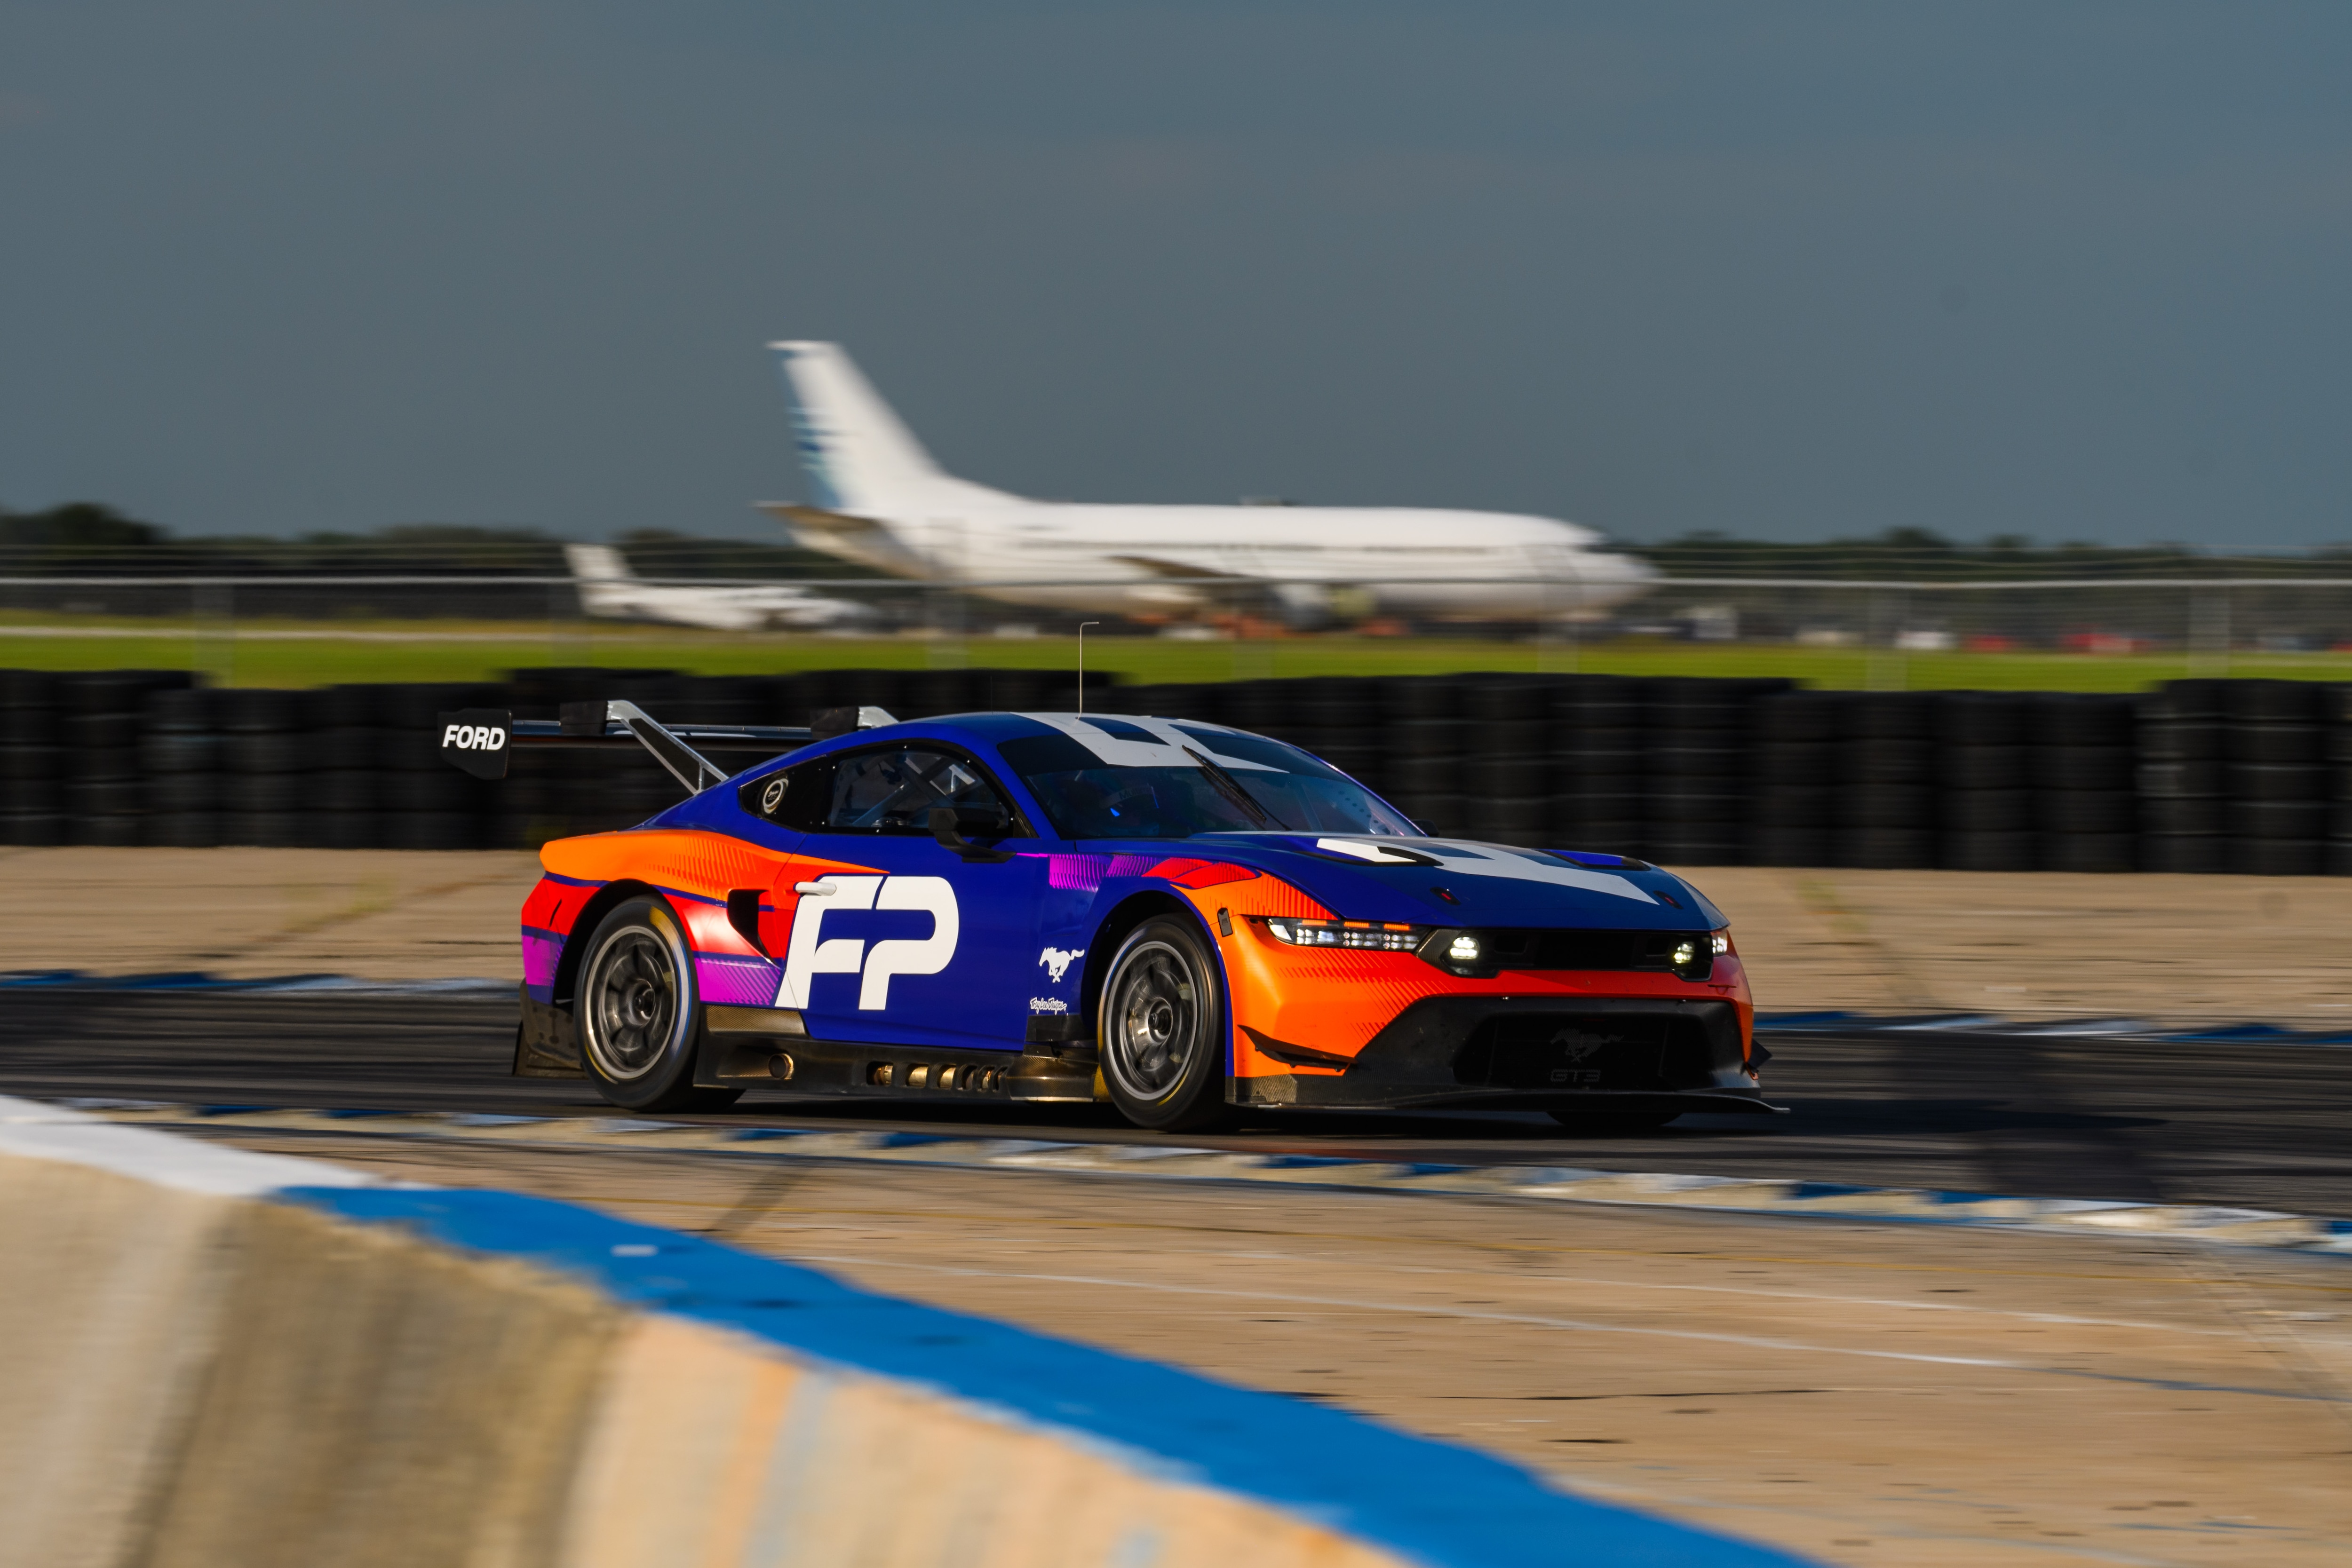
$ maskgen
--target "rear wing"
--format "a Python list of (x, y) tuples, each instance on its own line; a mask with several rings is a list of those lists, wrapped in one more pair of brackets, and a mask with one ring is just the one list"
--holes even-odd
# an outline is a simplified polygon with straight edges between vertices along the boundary
[(832, 736), (898, 722), (877, 706), (818, 712), (811, 727), (663, 725), (630, 701), (613, 701), (561, 704), (559, 720), (517, 720), (502, 710), (469, 709), (439, 715), (441, 758), (476, 778), (493, 780), (505, 778), (512, 753), (518, 748), (579, 749), (643, 747), (692, 794), (730, 777), (708, 754), (748, 754), (762, 758), (782, 755)]

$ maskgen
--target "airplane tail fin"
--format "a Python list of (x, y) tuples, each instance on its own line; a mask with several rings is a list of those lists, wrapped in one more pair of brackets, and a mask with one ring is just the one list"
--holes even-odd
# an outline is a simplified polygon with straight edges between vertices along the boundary
[(798, 447), (816, 506), (824, 510), (855, 513), (879, 511), (959, 483), (950, 478), (863, 376), (842, 347), (830, 342), (788, 341), (774, 343), (793, 407)]
[(635, 575), (620, 551), (611, 546), (574, 543), (563, 546), (563, 552), (573, 577), (583, 584), (594, 585), (633, 582)]

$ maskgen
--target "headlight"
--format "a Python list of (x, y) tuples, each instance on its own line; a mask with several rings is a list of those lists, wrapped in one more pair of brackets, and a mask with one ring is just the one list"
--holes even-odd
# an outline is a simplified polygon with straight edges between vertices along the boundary
[(1684, 939), (1676, 944), (1671, 950), (1669, 961), (1671, 966), (1678, 970), (1692, 967), (1696, 964), (1701, 950), (1698, 939)]
[(1442, 970), (1462, 977), (1490, 977), (1513, 952), (1509, 933), (1499, 943), (1493, 933), (1450, 927), (1427, 928), (1418, 949), (1421, 958)]
[(1734, 950), (1727, 928), (1715, 931), (1711, 935), (1713, 954), (1719, 956), (1729, 954)]
[(1268, 933), (1280, 942), (1292, 946), (1365, 950), (1411, 952), (1418, 947), (1428, 928), (1409, 925), (1281, 917), (1271, 917), (1263, 922)]

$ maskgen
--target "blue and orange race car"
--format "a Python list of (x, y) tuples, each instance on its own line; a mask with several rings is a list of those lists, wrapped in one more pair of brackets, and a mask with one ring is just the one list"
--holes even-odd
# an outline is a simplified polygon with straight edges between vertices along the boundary
[[(716, 1108), (753, 1086), (844, 1095), (1109, 1103), (1145, 1128), (1200, 1129), (1250, 1107), (1527, 1109), (1577, 1124), (1660, 1124), (1686, 1111), (1763, 1112), (1748, 989), (1723, 915), (1684, 879), (1631, 858), (1433, 838), (1356, 781), (1291, 745), (1213, 724), (1139, 716), (987, 713), (900, 723), (869, 708), (806, 731), (666, 728), (629, 703), (568, 707), (560, 724), (482, 712), (444, 716), (444, 753), (471, 771), (495, 777), (515, 746), (644, 744), (693, 792), (637, 829), (549, 841), (521, 921), (525, 972), (518, 1073), (586, 1076), (609, 1102), (642, 1111)], [(722, 747), (785, 752), (728, 778), (702, 754)]]

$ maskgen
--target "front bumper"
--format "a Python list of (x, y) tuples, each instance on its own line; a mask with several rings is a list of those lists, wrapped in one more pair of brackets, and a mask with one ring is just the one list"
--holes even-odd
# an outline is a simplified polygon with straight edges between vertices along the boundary
[(1738, 1011), (1730, 1000), (1550, 995), (1428, 996), (1408, 1006), (1341, 1069), (1235, 1078), (1234, 1099), (1243, 1104), (1363, 1109), (1474, 1108), (1586, 1111), (1597, 1115), (1694, 1112), (1775, 1113), (1747, 1070)]

